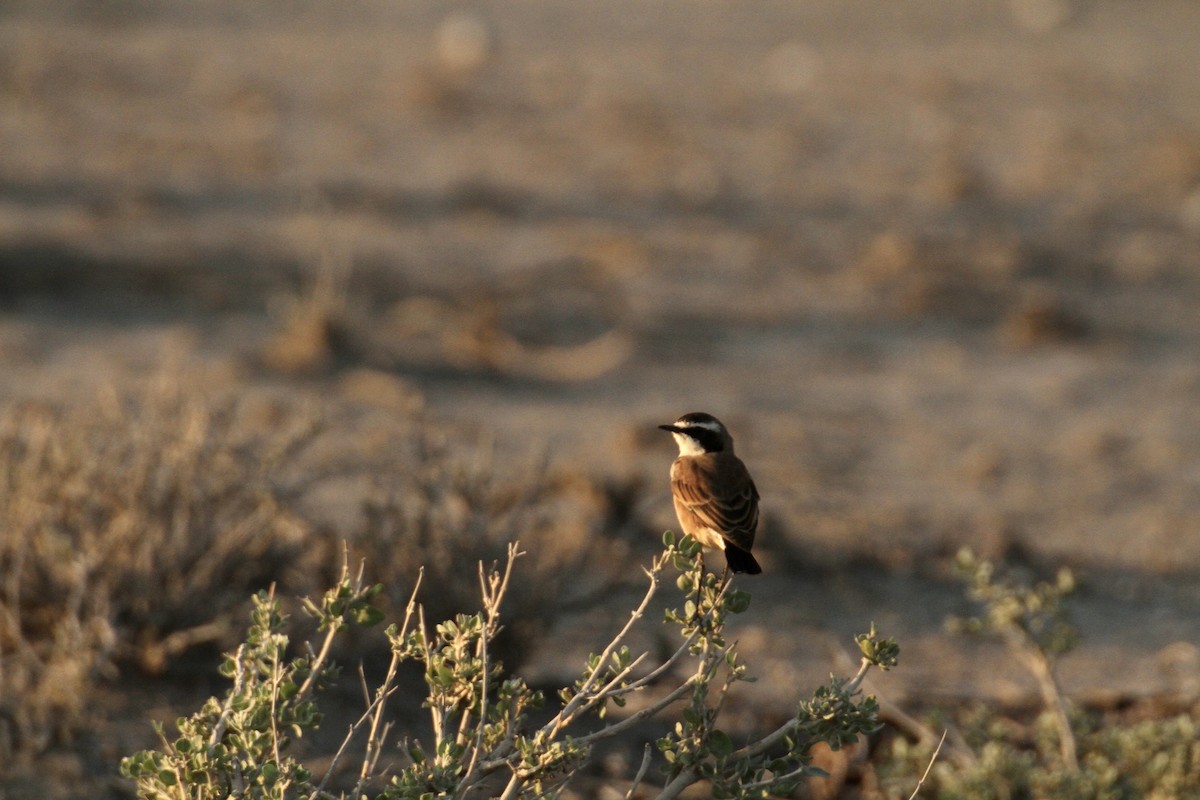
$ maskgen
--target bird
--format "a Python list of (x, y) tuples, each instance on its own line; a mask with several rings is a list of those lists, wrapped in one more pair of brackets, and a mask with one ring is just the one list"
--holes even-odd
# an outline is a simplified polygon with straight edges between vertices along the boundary
[(682, 532), (692, 537), (707, 550), (719, 549), (724, 552), (728, 570), (734, 573), (759, 574), (762, 570), (752, 553), (759, 515), (759, 493), (745, 464), (735, 455), (732, 436), (719, 420), (707, 413), (695, 412), (683, 415), (673, 423), (657, 426), (672, 434), (679, 448), (679, 454), (670, 467), (670, 478), (674, 506)]

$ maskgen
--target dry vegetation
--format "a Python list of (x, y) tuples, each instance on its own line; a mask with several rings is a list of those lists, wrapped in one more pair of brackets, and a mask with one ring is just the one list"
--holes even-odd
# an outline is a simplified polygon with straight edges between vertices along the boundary
[(0, 739), (7, 756), (36, 754), (84, 720), (91, 683), (120, 662), (160, 671), (164, 660), (197, 641), (221, 639), (223, 613), (243, 602), (244, 590), (286, 574), (312, 542), (272, 473), (314, 433), (309, 419), (281, 410), (278, 419), (246, 419), (245, 409), (232, 398), (211, 400), (194, 386), (181, 386), (165, 377), (132, 395), (110, 391), (93, 400), (56, 408), (38, 404), (8, 408), (1, 417), (0, 560), (3, 576), (4, 629), (0, 631), (0, 685), (3, 709)]
[[(653, 424), (704, 408), (730, 422), (763, 494), (762, 575), (736, 636), (762, 678), (730, 712), (738, 731), (780, 720), (777, 686), (818, 685), (839, 642), (875, 618), (906, 647), (905, 667), (880, 684), (896, 707), (948, 706), (978, 756), (973, 774), (933, 770), (929, 787), (968, 797), (1004, 774), (1012, 797), (1058, 784), (1057, 745), (1033, 711), (1039, 687), (996, 647), (946, 637), (944, 615), (964, 610), (952, 563), (961, 544), (1029, 575), (1075, 569), (1081, 643), (1060, 665), (1063, 690), (1086, 712), (1078, 750), (1124, 775), (1153, 746), (1186, 766), (1188, 724), (1155, 726), (1200, 708), (1200, 314), (1200, 73), (1194, 66), (1200, 7), (1185, 0), (1025, 0), (972, 4), (935, 0), (730, 3), (612, 0), (607, 8), (531, 0), (448, 11), (441, 0), (165, 4), (15, 0), (0, 7), (0, 798), (129, 797), (114, 772), (120, 756), (151, 744), (146, 718), (169, 722), (211, 695), (212, 666), (236, 643), (249, 595), (273, 582), (284, 605), (333, 581), (344, 541), (386, 590), (376, 599), (395, 619), (422, 565), (431, 618), (468, 610), (478, 588), (474, 561), (496, 559), (517, 535), (528, 551), (498, 644), (511, 667), (533, 652), (536, 680), (559, 680), (565, 654), (587, 654), (592, 632), (627, 611), (623, 584), (673, 519), (663, 473), (672, 451)], [(891, 751), (899, 796), (928, 761), (931, 738), (903, 729), (828, 765), (858, 791)], [(588, 777), (622, 772), (629, 754), (614, 751)], [(346, 665), (373, 655), (368, 640), (349, 640)]]
[[(436, 433), (437, 424), (396, 419), (386, 431), (387, 462), (341, 464), (329, 443), (347, 432), (327, 430), (324, 412), (314, 403), (209, 389), (197, 378), (171, 369), (135, 387), (57, 406), (35, 402), (7, 408), (0, 415), (0, 746), (8, 778), (25, 773), (39, 755), (67, 743), (94, 720), (92, 704), (99, 684), (169, 670), (196, 645), (230, 646), (249, 593), (273, 584), (291, 596), (313, 593), (334, 574), (343, 543), (369, 566), (370, 578), (389, 587), (381, 607), (402, 606), (423, 566), (431, 611), (447, 616), (470, 608), (478, 588), (461, 564), (501, 557), (515, 531), (538, 546), (529, 568), (536, 578), (514, 588), (512, 604), (522, 615), (504, 642), (515, 662), (545, 633), (558, 610), (605, 587), (612, 576), (595, 569), (584, 586), (574, 579), (581, 563), (597, 556), (602, 540), (591, 536), (597, 497), (585, 483), (553, 475), (536, 460), (495, 470), (492, 453), (481, 442)], [(339, 528), (306, 516), (302, 498), (332, 478), (361, 510), (356, 522)]]

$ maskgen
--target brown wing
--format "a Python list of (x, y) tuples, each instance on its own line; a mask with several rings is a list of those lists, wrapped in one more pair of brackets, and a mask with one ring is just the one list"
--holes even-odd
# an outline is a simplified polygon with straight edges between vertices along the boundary
[(741, 549), (750, 550), (753, 544), (758, 521), (758, 491), (743, 462), (736, 457), (727, 455), (719, 458), (709, 455), (679, 458), (672, 467), (672, 482), (677, 508), (681, 516), (686, 510), (698, 528), (707, 527), (717, 531), (727, 540)]

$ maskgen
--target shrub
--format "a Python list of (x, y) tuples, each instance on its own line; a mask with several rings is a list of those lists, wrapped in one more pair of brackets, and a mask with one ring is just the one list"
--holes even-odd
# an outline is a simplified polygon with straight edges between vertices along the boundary
[[(320, 721), (314, 694), (334, 669), (328, 655), (334, 635), (354, 622), (375, 623), (379, 616), (370, 602), (379, 591), (343, 570), (339, 585), (306, 607), (324, 633), (322, 641), (289, 658), (284, 621), (272, 596), (259, 596), (246, 642), (228, 658), (222, 672), (234, 682), (222, 701), (212, 697), (197, 714), (180, 720), (173, 738), (160, 731), (162, 747), (125, 758), (121, 769), (147, 800), (224, 798), (234, 793), (273, 798), (374, 797), (380, 800), (464, 796), (473, 791), (504, 798), (554, 797), (587, 760), (594, 746), (678, 705), (682, 708), (674, 728), (654, 744), (663, 761), (658, 798), (676, 797), (684, 788), (704, 781), (714, 797), (758, 797), (789, 792), (805, 777), (820, 772), (808, 764), (812, 748), (821, 741), (836, 749), (879, 727), (874, 700), (860, 697), (860, 685), (870, 666), (894, 667), (899, 648), (873, 633), (858, 637), (863, 660), (855, 677), (835, 680), (795, 704), (795, 714), (776, 730), (740, 746), (717, 725), (731, 689), (748, 674), (735, 645), (724, 638), (725, 619), (748, 608), (750, 596), (702, 569), (699, 546), (688, 537), (677, 544), (668, 533), (665, 550), (646, 571), (649, 585), (642, 601), (612, 640), (588, 660), (577, 682), (561, 691), (552, 711), (535, 720), (531, 713), (548, 701), (494, 658), (491, 647), (501, 627), (501, 603), (512, 585), (513, 567), (521, 553), (513, 545), (503, 566), (479, 570), (483, 609), (430, 627), (414, 595), (401, 622), (387, 629), (392, 663), (323, 775), (314, 775), (290, 753), (289, 744)], [(421, 666), (427, 690), (428, 730), (402, 740), (407, 762), (393, 770), (378, 767), (389, 730), (384, 703), (395, 691), (399, 665), (411, 661)], [(636, 656), (624, 642), (635, 625), (645, 624), (646, 612), (672, 567), (683, 602), (666, 612), (666, 622), (679, 630), (678, 649), (657, 664), (645, 653)], [(334, 787), (330, 779), (353, 745), (361, 756), (354, 786)], [(673, 687), (646, 701), (639, 710), (614, 721), (610, 715), (635, 693), (652, 693), (662, 679)], [(625, 788), (649, 790), (654, 749), (647, 745), (641, 766)]]
[(311, 437), (315, 424), (309, 416), (288, 412), (273, 426), (256, 425), (233, 399), (217, 400), (163, 378), (141, 393), (103, 395), (89, 402), (62, 407), (29, 404), (0, 415), (0, 756), (35, 755), (80, 722), (92, 682), (120, 656), (137, 655), (147, 667), (160, 667), (164, 658), (198, 639), (216, 638), (221, 630), (212, 624), (222, 610), (243, 602), (243, 587), (265, 584), (274, 570), (300, 550), (305, 526), (288, 509), (271, 474)]
[(402, 610), (408, 598), (401, 589), (423, 574), (426, 586), (438, 587), (423, 598), (423, 606), (432, 619), (449, 619), (478, 609), (478, 583), (463, 571), (463, 564), (490, 563), (504, 558), (510, 542), (519, 536), (526, 545), (525, 569), (531, 578), (509, 586), (506, 594), (507, 622), (494, 645), (504, 660), (515, 666), (547, 632), (561, 612), (611, 590), (623, 561), (614, 544), (601, 529), (603, 501), (590, 483), (551, 473), (543, 460), (501, 461), (486, 440), (465, 448), (461, 439), (449, 440), (435, 430), (419, 431), (396, 443), (396, 465), (363, 501), (365, 523), (349, 543), (386, 587), (382, 606), (389, 610)]
[[(1194, 717), (1184, 714), (1162, 719), (1130, 721), (1071, 706), (1054, 677), (1055, 660), (1078, 645), (1078, 633), (1070, 618), (1067, 601), (1077, 586), (1073, 574), (1061, 569), (1053, 580), (1028, 585), (998, 576), (993, 565), (963, 550), (956, 564), (967, 585), (968, 596), (983, 607), (977, 616), (951, 620), (952, 630), (1000, 637), (1036, 678), (1044, 707), (1028, 724), (1008, 717), (989, 707), (976, 707), (957, 714), (963, 729), (952, 757), (939, 759), (929, 772), (925, 795), (940, 800), (1012, 800), (1016, 798), (1052, 798), (1058, 800), (1186, 800), (1200, 796), (1200, 730)], [(880, 760), (881, 794), (890, 799), (906, 798), (914, 776), (928, 763), (932, 752), (927, 743), (912, 744), (898, 737)]]

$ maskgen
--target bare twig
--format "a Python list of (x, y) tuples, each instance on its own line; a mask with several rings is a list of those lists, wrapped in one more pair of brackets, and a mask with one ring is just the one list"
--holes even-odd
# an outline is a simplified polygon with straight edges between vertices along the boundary
[[(476, 725), (474, 745), (471, 749), (471, 754), (456, 796), (461, 797), (473, 783), (471, 779), (481, 754), (483, 738), (487, 722), (488, 704), (488, 690), (491, 668), (488, 657), (491, 641), (499, 631), (499, 611), (508, 586), (515, 560), (523, 555), (516, 541), (509, 545), (506, 566), (502, 577), (493, 572), (489, 578), (485, 577), (482, 561), (479, 565), (479, 577), (486, 618), (483, 630), (477, 644), (477, 657), (481, 659), (482, 671), (480, 705)], [(470, 716), (465, 712), (463, 717), (464, 723)]]
[(643, 759), (639, 768), (628, 790), (625, 795), (625, 800), (632, 800), (634, 793), (644, 778), (652, 762), (652, 751), (651, 746), (648, 742), (644, 747)]
[[(796, 718), (792, 718), (768, 735), (737, 750), (729, 757), (733, 759), (742, 759), (751, 758), (762, 754), (769, 750), (802, 725), (801, 721)], [(859, 690), (864, 679), (871, 666), (871, 662), (863, 657), (857, 673), (845, 686), (846, 691), (853, 693)]]
[(607, 697), (615, 697), (635, 692), (647, 687), (670, 669), (683, 655), (687, 653), (700, 635), (700, 631), (696, 630), (688, 636), (672, 655), (661, 664), (650, 672), (635, 680), (626, 686), (613, 689), (607, 693)]
[(658, 701), (619, 721), (586, 735), (574, 739), (578, 744), (587, 745), (615, 736), (634, 726), (639, 722), (655, 715), (684, 696), (693, 686), (694, 676)]
[(915, 800), (926, 780), (937, 758), (946, 739), (947, 732), (944, 730), (936, 748), (932, 754), (929, 762), (925, 770), (909, 798), (909, 800)]
[[(353, 796), (360, 796), (363, 787), (374, 771), (392, 723), (382, 723), (382, 715), (386, 704), (379, 700), (394, 693), (396, 676), (400, 660), (399, 654), (394, 650), (383, 682), (377, 690), (375, 703), (358, 782)], [(402, 626), (397, 631), (396, 638), (401, 641), (408, 633), (416, 608), (416, 600), (423, 578), (423, 569), (418, 575), (408, 601)]]
[(576, 718), (595, 698), (588, 695), (613, 655), (624, 641), (635, 622), (641, 619), (658, 589), (662, 570), (666, 562), (666, 555), (657, 557), (649, 570), (644, 570), (649, 579), (649, 586), (642, 600), (636, 609), (632, 612), (628, 621), (611, 641), (602, 653), (580, 688), (563, 709), (538, 731), (538, 736), (547, 739), (552, 738), (564, 727)]
[[(270, 715), (272, 743), (272, 753), (277, 765), (282, 763), (280, 751), (280, 739), (278, 727), (278, 714), (277, 705), (280, 689), (280, 683), (282, 676), (280, 660), (280, 652), (281, 648), (277, 643), (272, 647), (271, 658), (270, 699), (271, 711)], [(270, 591), (272, 599), (274, 592), (274, 585), (272, 584)]]
[[(295, 702), (299, 704), (315, 688), (316, 682), (322, 673), (322, 669), (329, 656), (335, 638), (339, 630), (339, 626), (333, 624), (326, 632), (319, 651), (310, 666), (310, 672), (295, 696)], [(342, 564), (338, 582), (339, 585), (347, 579), (348, 574), (348, 545), (343, 541)], [(356, 593), (361, 590), (363, 572), (361, 566), (353, 589)]]
[(1012, 648), (1033, 674), (1037, 682), (1045, 705), (1053, 712), (1059, 735), (1060, 752), (1065, 766), (1071, 772), (1076, 773), (1080, 770), (1077, 755), (1077, 745), (1071, 725), (1066, 701), (1055, 677), (1051, 660), (1037, 643), (1020, 638), (1014, 633), (1009, 636), (1009, 642)]
[(391, 693), (377, 692), (377, 696), (372, 703), (356, 721), (349, 726), (348, 731), (334, 755), (329, 766), (320, 782), (309, 795), (309, 800), (314, 800), (324, 794), (324, 789), (331, 777), (337, 764), (338, 764), (356, 733), (373, 718), (373, 712), (376, 706), (382, 704)]

